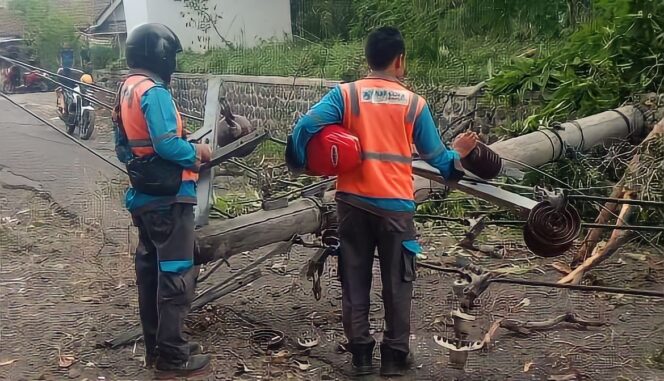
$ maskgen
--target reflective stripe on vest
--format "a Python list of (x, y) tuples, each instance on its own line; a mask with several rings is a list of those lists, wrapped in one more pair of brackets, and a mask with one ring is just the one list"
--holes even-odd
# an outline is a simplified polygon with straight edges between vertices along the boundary
[(413, 126), (425, 103), (424, 99), (406, 89), (401, 83), (383, 78), (373, 78), (369, 77), (358, 81), (341, 85), (344, 102), (344, 112), (343, 125), (360, 139), (363, 152), (363, 163), (357, 170), (337, 176), (337, 190), (366, 197), (414, 200), (412, 165)]
[[(132, 75), (127, 78), (123, 85), (120, 101), (120, 113), (127, 138), (133, 154), (139, 157), (153, 155), (155, 152), (153, 146), (153, 142), (150, 136), (148, 127), (141, 106), (141, 101), (143, 94), (156, 85), (151, 78), (141, 75)], [(197, 173), (184, 169), (182, 177), (183, 181), (197, 181), (199, 177)], [(183, 136), (183, 126), (181, 118), (176, 109), (177, 125), (177, 136)], [(172, 136), (172, 134), (158, 138), (161, 140)]]

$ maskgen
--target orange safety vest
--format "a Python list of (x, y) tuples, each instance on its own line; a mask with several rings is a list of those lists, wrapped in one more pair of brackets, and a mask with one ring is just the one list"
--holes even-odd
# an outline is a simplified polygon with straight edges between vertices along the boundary
[[(120, 114), (129, 145), (133, 154), (139, 157), (149, 156), (155, 153), (146, 120), (141, 108), (141, 101), (143, 94), (156, 85), (153, 79), (143, 75), (131, 75), (125, 80), (121, 94), (120, 101)], [(184, 169), (182, 175), (182, 181), (198, 181), (198, 174), (190, 170)], [(176, 107), (177, 125), (177, 135), (183, 138), (183, 125), (181, 117)]]
[(394, 198), (414, 201), (414, 185), (412, 171), (413, 139), (414, 122), (426, 104), (424, 99), (406, 88), (398, 80), (374, 76), (370, 76), (364, 79), (341, 85), (344, 104), (343, 125), (359, 138), (362, 148), (363, 162), (357, 169), (337, 176), (337, 191), (373, 198)]

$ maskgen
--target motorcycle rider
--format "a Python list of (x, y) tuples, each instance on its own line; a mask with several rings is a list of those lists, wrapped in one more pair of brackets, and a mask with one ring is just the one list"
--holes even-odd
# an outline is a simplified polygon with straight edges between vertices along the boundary
[[(196, 200), (197, 167), (202, 163), (210, 160), (211, 152), (209, 145), (191, 143), (184, 139), (183, 125), (168, 88), (173, 73), (176, 67), (176, 56), (182, 49), (179, 39), (169, 28), (161, 24), (149, 23), (140, 25), (130, 32), (126, 44), (126, 60), (130, 71), (120, 89), (114, 114), (117, 157), (127, 165), (131, 185), (126, 194), (126, 205), (139, 232), (139, 243), (136, 251), (135, 260), (140, 317), (146, 349), (146, 363), (148, 367), (154, 366), (156, 379), (192, 376), (207, 373), (210, 367), (210, 355), (200, 354), (202, 348), (197, 344), (188, 342), (183, 333), (184, 321), (193, 299), (197, 274), (194, 265), (194, 207)], [(177, 182), (173, 180), (169, 173), (175, 173)], [(150, 177), (157, 180), (152, 182), (143, 180)]]

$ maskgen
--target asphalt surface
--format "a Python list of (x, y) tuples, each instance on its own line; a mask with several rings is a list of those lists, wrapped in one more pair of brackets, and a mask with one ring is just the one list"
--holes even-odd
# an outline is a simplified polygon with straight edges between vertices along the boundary
[[(0, 98), (0, 132), (3, 136), (0, 140), (0, 168), (3, 168), (3, 177), (12, 175), (22, 177), (49, 193), (61, 206), (82, 217), (93, 217), (97, 215), (100, 205), (91, 205), (90, 195), (104, 192), (108, 184), (121, 181), (124, 175), (117, 170), (64, 136), (64, 124), (54, 114), (54, 107), (44, 104), (48, 96), (55, 99), (55, 95), (51, 93), (16, 95), (12, 99), (40, 115), (54, 115), (49, 121), (59, 129), (58, 131), (46, 125), (41, 121), (3, 98)], [(107, 148), (99, 151), (109, 159), (116, 160), (110, 154), (106, 140), (93, 138), (90, 145), (93, 149)], [(121, 204), (114, 206), (110, 204), (103, 207), (115, 213), (124, 213)]]

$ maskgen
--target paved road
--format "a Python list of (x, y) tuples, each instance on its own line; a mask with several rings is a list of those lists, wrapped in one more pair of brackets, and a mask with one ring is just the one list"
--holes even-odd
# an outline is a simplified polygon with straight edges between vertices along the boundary
[[(144, 379), (148, 376), (141, 373), (140, 363), (131, 353), (131, 348), (118, 351), (95, 350), (95, 343), (136, 324), (134, 288), (130, 286), (133, 276), (129, 237), (130, 219), (122, 203), (125, 175), (81, 147), (62, 134), (0, 96), (0, 215), (3, 219), (0, 234), (0, 338), (0, 362), (13, 361), (12, 365), (0, 367), (0, 380), (81, 378), (81, 372), (91, 380), (103, 375), (110, 379)], [(43, 117), (55, 111), (47, 105), (48, 93), (15, 96), (16, 100)], [(73, 356), (78, 363), (68, 369), (59, 369), (58, 352)], [(101, 139), (89, 143), (100, 146), (104, 144)], [(65, 127), (60, 121), (52, 120), (60, 128)], [(110, 368), (101, 367), (107, 363)]]
[[(124, 179), (122, 173), (79, 146), (62, 134), (3, 98), (0, 98), (0, 113), (4, 116), (0, 121), (0, 132), (3, 137), (0, 141), (0, 166), (3, 170), (0, 179), (11, 176), (16, 180), (16, 176), (22, 177), (33, 184), (37, 184), (64, 208), (84, 218), (99, 217), (101, 207), (107, 216), (107, 222), (112, 222), (125, 213), (122, 208), (119, 182)], [(14, 96), (13, 100), (48, 120), (63, 131), (65, 125), (58, 120), (53, 107), (47, 105), (46, 99), (55, 95), (44, 93)], [(104, 156), (117, 162), (113, 156), (108, 131), (102, 130), (88, 144)]]

